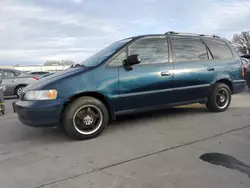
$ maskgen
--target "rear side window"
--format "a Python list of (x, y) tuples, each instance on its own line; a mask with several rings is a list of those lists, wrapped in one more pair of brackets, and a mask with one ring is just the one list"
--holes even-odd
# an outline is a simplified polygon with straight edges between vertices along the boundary
[(232, 58), (233, 56), (232, 52), (228, 46), (224, 41), (219, 40), (215, 40), (209, 39), (211, 40), (206, 39), (204, 40), (211, 52), (215, 60), (216, 59), (223, 59)]
[(181, 38), (174, 37), (172, 39), (171, 37), (172, 48), (173, 46), (174, 61), (177, 62), (188, 61), (205, 60), (209, 59), (209, 55), (205, 45), (203, 43), (200, 39), (189, 38), (179, 37)]
[(143, 38), (136, 41), (130, 45), (128, 49), (129, 55), (136, 54), (137, 54), (140, 56), (141, 62), (140, 64), (150, 64), (163, 63), (167, 63), (168, 61), (168, 42), (166, 37), (153, 37), (151, 38)]
[(15, 76), (15, 72), (14, 71), (4, 70), (1, 72), (3, 73), (3, 77), (14, 77)]
[(14, 72), (14, 75), (17, 76), (21, 75), (21, 73), (19, 72)]

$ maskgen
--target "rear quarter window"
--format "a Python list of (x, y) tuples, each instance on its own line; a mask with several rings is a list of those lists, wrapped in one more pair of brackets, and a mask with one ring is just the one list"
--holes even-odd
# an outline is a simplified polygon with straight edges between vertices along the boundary
[(229, 47), (224, 41), (220, 40), (205, 39), (204, 41), (210, 50), (215, 60), (216, 59), (225, 59), (232, 58), (233, 56), (231, 49)]
[(16, 71), (14, 72), (14, 76), (18, 76), (22, 73)]

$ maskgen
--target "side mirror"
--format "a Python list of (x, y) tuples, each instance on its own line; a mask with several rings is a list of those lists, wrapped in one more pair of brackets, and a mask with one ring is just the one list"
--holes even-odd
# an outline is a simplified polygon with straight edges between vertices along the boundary
[(140, 57), (138, 54), (134, 54), (136, 55), (131, 55), (127, 57), (127, 64), (131, 66), (137, 64), (139, 64), (141, 62)]
[(140, 63), (141, 62), (140, 57), (138, 54), (136, 54), (128, 56), (126, 60), (124, 60), (123, 64), (126, 69), (128, 70), (132, 70), (132, 66)]

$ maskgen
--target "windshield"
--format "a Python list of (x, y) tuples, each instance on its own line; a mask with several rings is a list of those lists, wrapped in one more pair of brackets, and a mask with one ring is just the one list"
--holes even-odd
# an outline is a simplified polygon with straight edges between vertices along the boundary
[(130, 41), (133, 39), (131, 38), (127, 39), (125, 39), (114, 43), (110, 45), (102, 50), (98, 52), (89, 58), (85, 60), (80, 64), (83, 65), (87, 67), (91, 67), (96, 66), (108, 58)]

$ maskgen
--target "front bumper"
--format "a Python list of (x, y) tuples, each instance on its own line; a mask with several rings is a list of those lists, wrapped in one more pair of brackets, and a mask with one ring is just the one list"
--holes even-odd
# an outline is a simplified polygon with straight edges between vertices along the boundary
[(235, 80), (237, 81), (233, 81), (233, 92), (234, 94), (239, 93), (244, 91), (246, 85), (246, 81), (244, 80)]
[(13, 102), (13, 109), (18, 115), (19, 120), (24, 124), (28, 126), (35, 127), (51, 127), (56, 126), (60, 122), (62, 109), (62, 101), (58, 100), (50, 101), (23, 101), (20, 100)]

